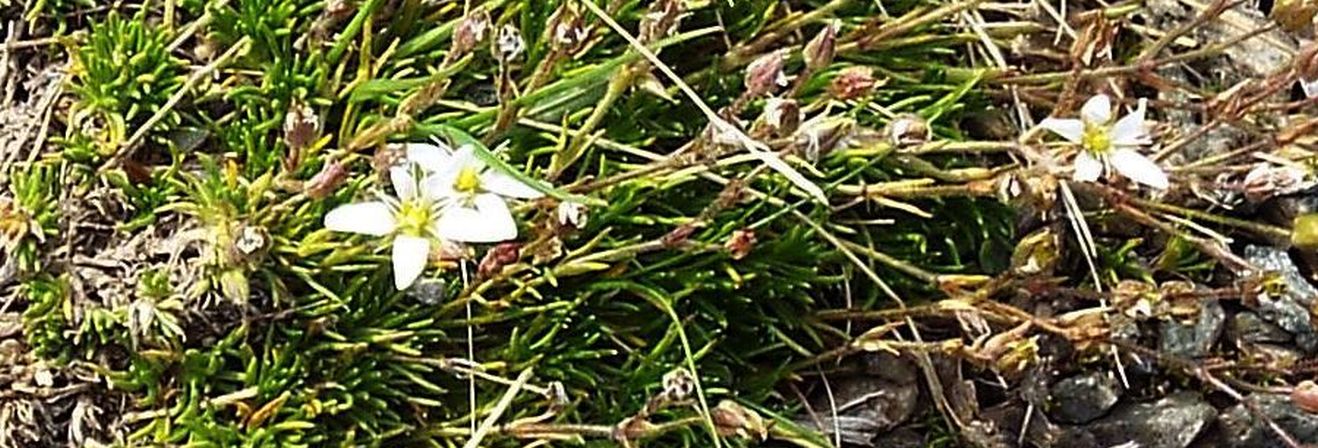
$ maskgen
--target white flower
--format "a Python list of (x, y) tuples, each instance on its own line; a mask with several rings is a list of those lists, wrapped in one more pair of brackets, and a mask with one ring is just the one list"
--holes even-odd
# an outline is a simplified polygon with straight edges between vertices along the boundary
[(401, 290), (411, 286), (424, 270), (428, 262), (432, 240), (438, 236), (436, 229), (440, 217), (442, 197), (435, 194), (437, 190), (427, 187), (431, 178), (418, 182), (407, 166), (396, 166), (390, 169), (390, 176), (398, 199), (382, 196), (381, 200), (347, 204), (337, 207), (325, 216), (325, 227), (331, 230), (378, 236), (392, 237), (392, 262), (396, 287)]
[(409, 144), (407, 150), (408, 158), (434, 174), (426, 178), (426, 186), (442, 203), (443, 208), (435, 225), (435, 232), (438, 237), (454, 241), (477, 243), (491, 243), (517, 238), (517, 226), (505, 201), (505, 197), (531, 199), (541, 197), (541, 192), (510, 176), (488, 168), (475, 154), (473, 148), (465, 146), (451, 153), (445, 148), (428, 144)]
[(1102, 93), (1089, 99), (1081, 108), (1081, 119), (1064, 119), (1048, 118), (1038, 124), (1071, 142), (1082, 145), (1083, 149), (1076, 157), (1074, 179), (1082, 181), (1096, 181), (1105, 171), (1112, 170), (1134, 181), (1159, 189), (1166, 189), (1169, 185), (1167, 174), (1154, 162), (1137, 151), (1138, 146), (1152, 143), (1144, 121), (1147, 99), (1141, 99), (1136, 110), (1113, 123), (1109, 98)]
[(586, 206), (580, 203), (569, 201), (561, 201), (557, 207), (556, 212), (558, 221), (561, 227), (580, 229), (586, 225), (588, 219)]

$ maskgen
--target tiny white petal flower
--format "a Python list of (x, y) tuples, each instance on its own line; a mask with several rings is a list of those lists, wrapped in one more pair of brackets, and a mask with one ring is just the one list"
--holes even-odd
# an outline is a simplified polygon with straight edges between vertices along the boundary
[(1082, 107), (1080, 120), (1047, 118), (1039, 125), (1083, 147), (1076, 157), (1073, 178), (1078, 181), (1097, 181), (1108, 167), (1133, 181), (1159, 189), (1169, 188), (1168, 176), (1154, 161), (1142, 155), (1136, 150), (1139, 146), (1152, 143), (1145, 121), (1147, 99), (1140, 99), (1135, 110), (1112, 123), (1111, 100), (1106, 95), (1100, 94), (1089, 99)]
[(1103, 168), (1102, 162), (1087, 151), (1082, 150), (1076, 157), (1074, 179), (1080, 181), (1092, 182), (1097, 180), (1101, 175)]
[(450, 240), (475, 243), (490, 243), (514, 239), (517, 235), (517, 227), (504, 200), (497, 195), (491, 193), (477, 194), (470, 204), (457, 204), (447, 207), (436, 224), (435, 231), (440, 237)]
[(375, 236), (384, 236), (395, 230), (396, 222), (393, 212), (385, 202), (372, 201), (368, 202), (342, 205), (327, 213), (324, 220), (326, 228), (335, 231), (365, 234)]
[(1105, 124), (1111, 120), (1111, 100), (1106, 94), (1099, 94), (1092, 97), (1082, 106), (1081, 113), (1081, 118), (1088, 124)]
[(1137, 109), (1119, 120), (1112, 126), (1111, 133), (1111, 141), (1113, 145), (1124, 146), (1135, 146), (1148, 144), (1152, 143), (1145, 125), (1145, 115), (1147, 103), (1147, 99), (1141, 98), (1138, 103)]
[(1137, 182), (1159, 189), (1168, 189), (1169, 183), (1167, 175), (1157, 164), (1143, 155), (1130, 148), (1117, 148), (1110, 156), (1110, 162), (1116, 171), (1126, 177)]
[(443, 164), (422, 163), (423, 168), (433, 173), (422, 183), (422, 194), (445, 205), (432, 231), (439, 237), (455, 241), (475, 243), (497, 242), (517, 238), (516, 224), (503, 198), (535, 199), (543, 195), (540, 191), (510, 175), (491, 169), (477, 156), (473, 147), (464, 146), (441, 157), (419, 154), (419, 158), (439, 161)]
[(429, 255), (430, 243), (427, 238), (407, 235), (398, 235), (393, 242), (392, 253), (392, 261), (396, 288), (402, 290), (412, 285), (425, 269)]
[(1078, 119), (1068, 119), (1046, 118), (1039, 123), (1040, 126), (1056, 134), (1073, 143), (1080, 143), (1082, 139), (1084, 131), (1084, 122)]
[(389, 236), (392, 240), (392, 261), (396, 288), (403, 289), (409, 287), (426, 268), (432, 238), (436, 236), (433, 230), (438, 219), (441, 203), (437, 202), (426, 185), (435, 183), (429, 178), (419, 183), (409, 171), (409, 167), (394, 167), (390, 169), (391, 179), (399, 200), (374, 201), (341, 205), (325, 215), (325, 227), (331, 230), (366, 234), (376, 236)]

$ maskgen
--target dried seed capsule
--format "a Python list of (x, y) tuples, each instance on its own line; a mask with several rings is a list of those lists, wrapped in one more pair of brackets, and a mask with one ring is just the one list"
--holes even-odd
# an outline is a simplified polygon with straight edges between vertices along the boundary
[(744, 82), (745, 87), (749, 96), (756, 97), (771, 93), (780, 87), (786, 86), (788, 81), (783, 71), (784, 62), (782, 52), (775, 51), (758, 58), (748, 66)]
[(748, 255), (753, 248), (757, 240), (754, 231), (749, 229), (739, 229), (734, 231), (724, 245), (724, 248), (729, 251), (732, 259), (739, 260)]
[(309, 197), (315, 199), (322, 199), (336, 190), (347, 178), (348, 172), (345, 166), (341, 163), (337, 161), (330, 161), (323, 166), (320, 172), (313, 176), (305, 185), (305, 194)]
[(836, 36), (837, 29), (835, 25), (831, 24), (826, 26), (804, 47), (803, 52), (804, 60), (808, 69), (812, 71), (818, 70), (831, 64), (835, 56)]
[(878, 84), (871, 68), (860, 66), (853, 66), (845, 69), (838, 73), (832, 80), (829, 87), (830, 94), (839, 100), (847, 100), (859, 98), (870, 94)]
[(464, 56), (475, 48), (484, 39), (490, 23), (490, 19), (487, 12), (483, 10), (479, 10), (464, 17), (455, 28), (450, 49), (452, 59)]
[(790, 99), (770, 98), (765, 102), (764, 115), (764, 122), (773, 132), (776, 136), (785, 136), (790, 135), (796, 131), (803, 119), (803, 114), (797, 102)]
[(891, 144), (898, 147), (919, 145), (924, 143), (928, 140), (929, 134), (929, 128), (924, 119), (918, 116), (909, 114), (898, 116), (885, 127), (885, 133), (888, 139)]

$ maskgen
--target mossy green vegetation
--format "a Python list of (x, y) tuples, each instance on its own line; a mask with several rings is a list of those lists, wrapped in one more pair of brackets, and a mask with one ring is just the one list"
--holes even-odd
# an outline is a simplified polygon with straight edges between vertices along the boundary
[[(1207, 279), (1216, 264), (1194, 240), (1177, 238), (1153, 250), (1143, 239), (1109, 240), (1084, 263), (1058, 246), (1074, 244), (1064, 217), (1027, 239), (1016, 230), (1042, 210), (1061, 210), (1054, 173), (1028, 172), (1004, 98), (1009, 71), (983, 61), (984, 52), (1041, 30), (1035, 22), (1004, 21), (991, 27), (965, 25), (974, 2), (522, 0), (439, 2), (416, 0), (169, 0), (107, 5), (70, 16), (71, 2), (46, 0), (30, 11), (30, 23), (61, 35), (41, 51), (70, 63), (47, 143), (29, 159), (4, 166), (8, 189), (0, 222), (27, 350), (91, 392), (104, 419), (75, 442), (119, 446), (617, 446), (743, 446), (771, 439), (803, 447), (833, 446), (808, 417), (803, 394), (825, 372), (844, 371), (847, 356), (913, 346), (909, 354), (963, 348), (931, 341), (960, 338), (937, 328), (924, 346), (913, 322), (893, 342), (867, 318), (855, 321), (837, 316), (962, 300), (966, 309), (1021, 273), (1059, 276), (1071, 285), (1153, 279), (1160, 272)], [(398, 194), (389, 169), (406, 163), (408, 143), (474, 147), (490, 170), (541, 190), (542, 198), (508, 200), (518, 237), (499, 243), (434, 242), (419, 280), (397, 289), (389, 240), (329, 230), (325, 216), (339, 206)], [(930, 411), (928, 434), (954, 433)], [(996, 307), (994, 325), (1022, 317)], [(1031, 363), (1032, 342), (1009, 346)], [(955, 444), (949, 436), (928, 438), (935, 447)], [(408, 228), (425, 234), (428, 215)], [(48, 438), (14, 440), (40, 447)], [(1109, 8), (1115, 21), (1131, 10)]]

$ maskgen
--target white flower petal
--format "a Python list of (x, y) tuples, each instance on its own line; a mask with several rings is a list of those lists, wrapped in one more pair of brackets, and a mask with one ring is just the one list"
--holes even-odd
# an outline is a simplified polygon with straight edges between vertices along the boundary
[(1147, 144), (1151, 143), (1145, 123), (1145, 116), (1147, 99), (1140, 98), (1136, 110), (1126, 115), (1117, 121), (1111, 129), (1110, 135), (1112, 144), (1122, 146), (1134, 146)]
[(1307, 99), (1308, 98), (1312, 98), (1318, 95), (1318, 79), (1310, 80), (1300, 79), (1299, 81), (1302, 88)]
[(436, 224), (435, 232), (442, 238), (455, 241), (475, 243), (488, 243), (504, 241), (516, 238), (517, 234), (516, 224), (502, 198), (494, 194), (487, 193), (475, 196), (473, 207), (454, 205), (445, 209)]
[(335, 231), (357, 233), (378, 236), (383, 236), (393, 231), (395, 227), (395, 221), (392, 210), (383, 202), (374, 201), (342, 205), (327, 213), (324, 219), (325, 228)]
[(452, 184), (464, 168), (469, 167), (480, 169), (485, 166), (479, 159), (475, 157), (474, 150), (469, 146), (463, 146), (451, 154), (445, 165), (433, 173), (445, 182)]
[(398, 235), (394, 241), (392, 249), (392, 262), (396, 289), (402, 290), (407, 288), (419, 277), (426, 267), (429, 256), (430, 243), (428, 239), (409, 235)]
[(1046, 118), (1039, 123), (1040, 126), (1060, 136), (1073, 143), (1080, 143), (1084, 132), (1084, 124), (1081, 120), (1075, 119), (1068, 119)]
[(481, 175), (481, 185), (484, 189), (497, 194), (509, 197), (528, 199), (534, 199), (543, 196), (542, 193), (528, 185), (506, 174), (492, 170), (489, 170)]
[(421, 194), (425, 200), (432, 202), (441, 202), (445, 199), (455, 197), (457, 194), (453, 187), (454, 179), (444, 179), (440, 174), (432, 174), (424, 178), (420, 184)]
[(406, 155), (407, 159), (417, 164), (428, 172), (438, 172), (448, 165), (452, 156), (451, 156), (449, 147), (426, 143), (408, 143), (406, 146)]
[(1092, 182), (1098, 180), (1102, 173), (1103, 167), (1103, 163), (1087, 151), (1082, 150), (1076, 157), (1074, 164), (1075, 171), (1072, 178), (1078, 181)]
[(1111, 100), (1106, 94), (1097, 94), (1086, 101), (1081, 110), (1081, 117), (1086, 123), (1098, 125), (1107, 124), (1111, 119)]
[(405, 201), (415, 198), (417, 194), (417, 184), (407, 166), (396, 166), (390, 168), (390, 177), (397, 196), (400, 199)]
[(1113, 167), (1117, 172), (1134, 181), (1159, 189), (1165, 189), (1169, 187), (1169, 182), (1166, 173), (1154, 162), (1143, 155), (1129, 148), (1118, 148), (1112, 152), (1110, 160)]

